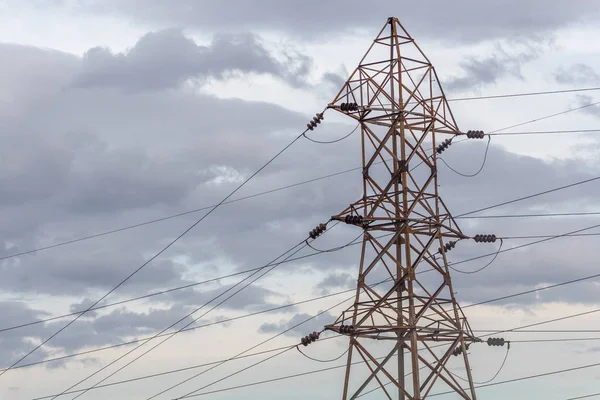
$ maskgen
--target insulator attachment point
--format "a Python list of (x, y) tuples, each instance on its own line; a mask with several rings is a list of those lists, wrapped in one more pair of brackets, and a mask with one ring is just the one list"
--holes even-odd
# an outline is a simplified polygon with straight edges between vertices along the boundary
[(497, 238), (495, 234), (477, 234), (472, 238), (475, 242), (484, 243), (492, 243), (496, 242)]
[(363, 216), (357, 215), (346, 215), (344, 219), (345, 224), (359, 225), (363, 223)]
[(319, 113), (307, 124), (307, 128), (312, 131), (320, 122), (324, 119), (324, 115), (323, 113)]
[(505, 343), (511, 343), (504, 340), (506, 339), (500, 338), (488, 338), (487, 341), (488, 346), (504, 346)]
[[(453, 352), (452, 354), (455, 356), (462, 354), (462, 346), (458, 346)], [(469, 344), (465, 344), (466, 351), (467, 349), (468, 351), (470, 344), (470, 342)]]
[(485, 137), (485, 133), (483, 131), (479, 130), (470, 130), (466, 132), (466, 134), (467, 138), (472, 139), (482, 139)]
[(447, 139), (444, 141), (436, 147), (436, 151), (439, 155), (440, 154), (448, 148), (452, 143), (452, 139)]
[(301, 338), (301, 344), (305, 346), (307, 346), (311, 343), (314, 342), (319, 339), (320, 333), (316, 332), (313, 332), (306, 336)]
[(442, 254), (451, 250), (456, 246), (457, 242), (458, 241), (451, 241), (445, 244), (444, 243), (443, 250), (441, 246), (440, 248), (439, 246), (438, 251), (441, 255)]
[(341, 111), (348, 112), (354, 111), (358, 111), (358, 104), (354, 102), (349, 102), (351, 103), (341, 103), (340, 106)]
[(309, 237), (312, 239), (314, 239), (321, 235), (326, 229), (326, 224), (321, 223), (315, 228), (309, 232)]
[(342, 334), (353, 334), (355, 331), (355, 327), (352, 325), (341, 325), (339, 329), (339, 332)]

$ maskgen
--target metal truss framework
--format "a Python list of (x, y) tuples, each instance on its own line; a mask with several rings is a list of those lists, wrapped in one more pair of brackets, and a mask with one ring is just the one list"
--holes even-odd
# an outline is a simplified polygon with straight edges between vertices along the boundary
[[(476, 399), (466, 350), (469, 344), (477, 341), (455, 299), (444, 249), (445, 240), (465, 238), (438, 195), (436, 141), (438, 135), (461, 135), (449, 108), (433, 66), (396, 18), (389, 18), (368, 51), (329, 107), (335, 109), (361, 123), (362, 138), (363, 197), (333, 218), (362, 228), (364, 232), (355, 302), (327, 329), (349, 336), (349, 348), (343, 393), (343, 400), (358, 398), (368, 387), (379, 386), (388, 399), (426, 399), (434, 388), (454, 391), (463, 399)], [(469, 384), (464, 389), (449, 370), (449, 361), (453, 353), (460, 355), (460, 373)], [(365, 362), (361, 366), (352, 365), (356, 358)], [(389, 232), (389, 236), (382, 240), (379, 231)], [(415, 274), (430, 269), (428, 274)]]

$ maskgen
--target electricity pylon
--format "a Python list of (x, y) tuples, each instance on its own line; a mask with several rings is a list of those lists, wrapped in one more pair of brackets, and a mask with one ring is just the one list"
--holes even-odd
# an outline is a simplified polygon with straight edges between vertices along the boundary
[[(444, 136), (448, 139), (461, 134), (449, 107), (432, 64), (396, 18), (390, 18), (330, 106), (359, 122), (362, 134), (363, 197), (332, 219), (358, 226), (364, 230), (355, 302), (327, 329), (349, 336), (349, 348), (343, 393), (343, 400), (354, 399), (374, 386), (391, 399), (426, 399), (434, 389), (455, 391), (461, 399), (476, 399), (467, 353), (468, 345), (477, 341), (455, 299), (446, 256), (457, 240), (465, 238), (438, 194), (437, 161), (436, 147), (441, 151), (450, 144), (439, 139)], [(463, 376), (467, 384), (460, 385), (456, 375)], [(457, 369), (456, 374), (450, 372), (449, 365), (453, 353), (452, 367)]]

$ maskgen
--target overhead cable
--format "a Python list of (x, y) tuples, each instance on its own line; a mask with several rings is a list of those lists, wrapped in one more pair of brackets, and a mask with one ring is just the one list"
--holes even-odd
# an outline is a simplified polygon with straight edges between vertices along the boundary
[(452, 98), (446, 100), (449, 102), (467, 101), (476, 100), (507, 98), (520, 97), (531, 96), (546, 95), (568, 93), (580, 92), (591, 91), (595, 91), (600, 90), (600, 87), (590, 87), (586, 88), (568, 89), (546, 91), (530, 92), (514, 93), (495, 95), (481, 96), (477, 96), (457, 98)]
[(309, 127), (297, 136), (281, 150), (270, 159), (226, 196), (199, 219), (186, 229), (180, 234), (136, 269), (120, 282), (92, 304), (84, 311), (39, 344), (16, 361), (8, 368), (0, 372), (0, 377), (4, 374), (43, 346), (67, 328), (82, 316), (101, 302), (154, 260), (166, 251), (199, 224), (220, 206), (237, 192), (289, 148), (305, 134)]

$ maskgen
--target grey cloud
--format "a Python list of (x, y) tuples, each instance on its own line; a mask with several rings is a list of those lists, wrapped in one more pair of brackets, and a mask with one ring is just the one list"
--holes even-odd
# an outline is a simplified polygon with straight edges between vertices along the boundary
[(316, 286), (317, 288), (321, 289), (321, 293), (325, 294), (329, 292), (329, 289), (336, 288), (340, 288), (345, 289), (350, 288), (356, 285), (356, 277), (348, 273), (344, 272), (331, 272), (326, 275)]
[[(107, 248), (79, 252), (75, 251), (66, 253), (62, 252), (53, 252), (44, 257), (41, 266), (36, 258), (19, 261), (18, 268), (4, 262), (0, 269), (6, 276), (0, 287), (4, 292), (23, 293), (43, 293), (74, 296), (87, 295), (97, 289), (105, 291), (113, 287), (146, 261), (144, 256), (125, 252), (127, 245), (124, 241), (121, 245), (123, 252), (115, 252), (119, 245), (113, 244), (113, 249)], [(178, 286), (189, 282), (181, 278), (187, 268), (168, 259), (158, 259), (148, 265), (141, 271), (123, 289), (132, 294), (143, 293), (150, 288), (169, 286)]]
[[(84, 311), (91, 307), (97, 301), (87, 298), (86, 298), (78, 302), (72, 303), (69, 308), (70, 313), (74, 313)], [(98, 311), (93, 310), (85, 312), (84, 317), (95, 317), (98, 315)], [(96, 306), (97, 307), (103, 305), (101, 303)]]
[[(171, 293), (170, 298), (182, 304), (193, 305), (197, 305), (208, 304), (210, 308), (224, 301), (218, 308), (222, 309), (255, 311), (264, 309), (264, 306), (272, 306), (276, 304), (270, 300), (285, 297), (274, 291), (253, 284), (238, 292), (239, 290), (251, 281), (251, 278), (236, 286), (233, 284), (221, 286), (215, 289), (209, 289), (205, 290), (199, 289), (188, 289)], [(238, 281), (242, 281), (243, 275), (234, 279)], [(227, 300), (228, 297), (237, 292), (239, 293)], [(215, 297), (218, 300), (212, 301)]]
[[(12, 330), (0, 332), (0, 367), (5, 368), (11, 365), (27, 353), (36, 345), (34, 333), (35, 331), (30, 328), (25, 328), (25, 331), (21, 330)], [(46, 312), (33, 309), (23, 302), (17, 301), (0, 301), (0, 318), (3, 322), (1, 328), (28, 323), (48, 315)], [(49, 353), (44, 349), (40, 349), (40, 351), (32, 356), (30, 360), (33, 361), (44, 359)]]
[[(48, 342), (43, 348), (39, 349), (22, 363), (29, 363), (43, 360), (55, 355), (77, 351), (87, 348), (118, 344), (128, 339), (143, 336), (150, 336), (161, 331), (166, 327), (183, 318), (190, 310), (186, 307), (177, 305), (166, 309), (150, 309), (146, 312), (134, 312), (123, 309), (116, 309), (97, 318), (91, 319), (80, 319)], [(63, 320), (59, 320), (18, 330), (7, 331), (0, 333), (0, 343), (5, 350), (2, 359), (5, 364), (28, 352), (34, 348), (36, 344), (47, 338), (67, 323)], [(17, 309), (21, 318), (33, 318), (22, 306)], [(57, 368), (64, 365), (65, 360), (44, 364), (49, 368)], [(177, 329), (193, 321), (190, 317), (186, 317), (172, 329)], [(0, 310), (0, 315), (4, 318), (6, 307), (5, 303)]]
[[(9, 121), (27, 118), (28, 112), (42, 106), (47, 102), (51, 101), (57, 90), (67, 83), (78, 68), (79, 61), (76, 56), (58, 51), (14, 44), (0, 43), (0, 57), (3, 61), (0, 66), (0, 86), (2, 90), (0, 94), (0, 132), (10, 127)], [(28, 144), (34, 146), (35, 141)], [(32, 67), (23, 68), (24, 65)]]
[(88, 10), (92, 12), (124, 15), (135, 21), (181, 26), (187, 26), (206, 31), (225, 29), (236, 30), (273, 30), (314, 40), (322, 40), (324, 34), (333, 33), (343, 34), (354, 33), (357, 29), (367, 28), (373, 32), (378, 31), (389, 16), (398, 16), (415, 37), (425, 37), (437, 40), (472, 42), (511, 35), (529, 35), (551, 31), (585, 21), (593, 21), (599, 17), (595, 1), (587, 0), (549, 7), (542, 0), (508, 1), (495, 0), (490, 2), (480, 3), (464, 0), (433, 5), (426, 2), (418, 2), (407, 8), (378, 5), (364, 8), (364, 3), (357, 0), (346, 1), (342, 6), (335, 2), (303, 1), (298, 0), (282, 2), (270, 0), (263, 0), (250, 3), (243, 0), (236, 0), (225, 4), (199, 0), (186, 0), (173, 3), (152, 0), (141, 5), (136, 0), (104, 0), (81, 3), (79, 9)]
[[(279, 333), (289, 329), (289, 331), (284, 335), (292, 336), (300, 338), (314, 331), (320, 332), (325, 324), (330, 324), (337, 318), (328, 312), (326, 312), (312, 319), (313, 316), (305, 313), (299, 313), (287, 320), (282, 320), (278, 322), (269, 322), (262, 324), (259, 328), (259, 332), (266, 334)], [(304, 323), (302, 323), (307, 320), (310, 320)], [(296, 327), (294, 327), (299, 324), (302, 324)], [(319, 311), (320, 314), (323, 311)]]
[(323, 75), (324, 82), (325, 81), (330, 83), (335, 86), (333, 87), (340, 88), (345, 84), (347, 78), (340, 74), (332, 72), (328, 72)]
[(576, 105), (579, 107), (586, 107), (580, 111), (586, 114), (596, 117), (600, 117), (600, 106), (596, 104), (597, 105), (591, 105), (599, 101), (588, 95), (580, 95), (579, 93), (576, 97)]
[(525, 50), (514, 54), (508, 53), (500, 43), (496, 45), (494, 54), (484, 57), (470, 57), (465, 61), (461, 62), (460, 65), (464, 72), (462, 76), (454, 77), (448, 80), (444, 86), (452, 91), (461, 91), (480, 88), (486, 85), (496, 84), (500, 79), (508, 77), (523, 79), (521, 72), (521, 66), (526, 63), (531, 61), (538, 57), (540, 53), (540, 44), (535, 41), (530, 42), (524, 41), (520, 42), (525, 45)]
[(198, 45), (179, 30), (165, 30), (146, 34), (140, 39), (132, 49), (125, 53), (114, 54), (108, 49), (99, 47), (88, 50), (83, 58), (81, 73), (73, 84), (77, 87), (115, 87), (138, 91), (177, 88), (190, 79), (204, 80), (210, 78), (224, 78), (237, 72), (270, 74), (281, 78), (294, 85), (301, 85), (309, 69), (310, 60), (307, 56), (288, 57), (288, 61), (284, 63), (280, 62), (271, 55), (253, 34), (225, 35), (217, 35), (209, 46)]
[[(53, 102), (37, 110), (36, 117), (15, 125), (11, 137), (27, 130), (31, 143), (44, 136), (43, 146), (29, 148), (42, 167), (32, 162), (19, 164), (18, 172), (3, 171), (5, 180), (14, 175), (27, 177), (20, 180), (23, 186), (5, 185), (4, 191), (14, 190), (21, 197), (0, 209), (4, 221), (2, 253), (31, 247), (216, 203), (236, 185), (208, 183), (218, 173), (204, 174), (215, 166), (226, 166), (247, 175), (290, 140), (294, 127), (303, 126), (308, 117), (273, 105), (176, 93), (130, 93), (92, 88), (57, 93)], [(115, 294), (122, 297), (191, 282), (190, 274), (211, 278), (225, 270), (260, 266), (304, 238), (309, 230), (360, 197), (360, 172), (341, 177), (221, 207), (165, 255), (148, 266)], [(27, 291), (96, 298), (97, 292), (113, 286), (203, 214), (199, 214), (76, 245), (2, 262), (3, 292)], [(441, 192), (452, 213), (458, 213), (590, 177), (595, 169), (585, 170), (575, 161), (548, 163), (510, 153), (493, 143), (485, 170), (477, 178), (462, 179), (440, 166)], [(305, 141), (298, 143), (238, 195), (245, 195), (356, 166), (358, 135), (333, 147), (314, 145)], [(518, 273), (504, 274), (501, 268), (512, 260), (493, 265), (474, 281), (455, 277), (461, 297), (475, 281), (478, 287), (467, 300), (562, 279), (566, 271), (549, 262), (557, 254), (541, 252)], [(359, 246), (339, 252), (323, 255), (275, 270), (272, 279), (319, 272), (356, 275)], [(508, 213), (531, 210), (592, 207), (598, 195), (597, 187), (588, 185), (495, 210)], [(484, 142), (455, 145), (443, 157), (462, 172), (473, 169), (473, 160), (483, 153)], [(324, 249), (349, 242), (358, 232), (342, 225), (319, 239), (318, 246)], [(280, 297), (257, 289), (229, 308), (251, 310), (253, 306), (271, 304)], [(492, 231), (513, 234), (524, 226), (508, 221), (497, 225), (465, 224), (464, 232)], [(106, 321), (99, 336), (87, 318), (79, 334), (94, 337), (94, 344), (114, 343)], [(202, 295), (219, 293), (212, 286), (207, 290), (183, 292), (180, 298), (168, 298), (167, 305), (195, 303)], [(314, 134), (320, 137), (337, 137), (349, 128), (326, 121)], [(116, 199), (122, 194), (128, 200), (122, 203), (106, 201), (89, 206), (93, 198), (112, 188)], [(561, 232), (568, 227), (559, 221), (536, 227), (543, 231)], [(479, 247), (456, 253), (456, 257), (478, 255), (491, 249)], [(39, 182), (53, 182), (41, 191), (23, 194), (22, 189), (36, 190)], [(184, 256), (190, 264), (176, 263), (168, 258)], [(265, 330), (284, 327), (286, 321), (276, 321)], [(85, 197), (79, 187), (101, 191)], [(587, 272), (581, 265), (574, 265), (570, 274)], [(152, 322), (138, 321), (139, 326), (158, 327)], [(150, 185), (155, 174), (160, 188)], [(36, 174), (19, 175), (33, 167)], [(148, 198), (130, 196), (136, 190)], [(130, 310), (114, 316), (116, 322)], [(123, 163), (131, 156), (132, 168)], [(585, 292), (592, 293), (593, 287), (585, 286)], [(66, 137), (63, 132), (80, 132)], [(229, 287), (229, 281), (218, 290)]]
[(555, 73), (555, 79), (558, 83), (565, 84), (595, 84), (600, 82), (600, 75), (591, 67), (585, 64), (579, 63), (566, 68), (559, 68)]

